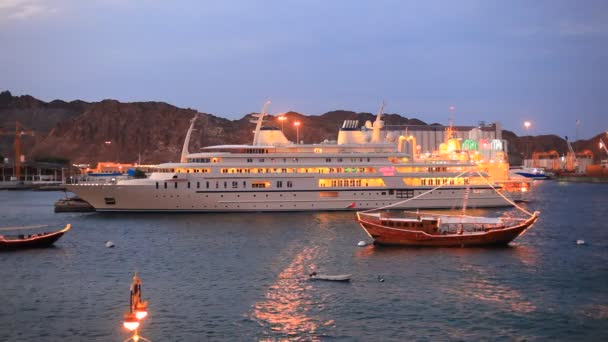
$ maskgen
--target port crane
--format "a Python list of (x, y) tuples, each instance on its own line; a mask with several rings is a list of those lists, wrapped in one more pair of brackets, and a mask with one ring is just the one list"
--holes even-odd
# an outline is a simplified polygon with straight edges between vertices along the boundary
[(16, 180), (20, 180), (21, 174), (21, 136), (25, 135), (30, 136), (34, 136), (35, 134), (33, 130), (29, 130), (24, 127), (20, 122), (16, 121), (15, 124), (15, 131), (7, 130), (0, 130), (0, 135), (14, 135), (14, 149), (15, 154), (14, 159), (14, 172)]

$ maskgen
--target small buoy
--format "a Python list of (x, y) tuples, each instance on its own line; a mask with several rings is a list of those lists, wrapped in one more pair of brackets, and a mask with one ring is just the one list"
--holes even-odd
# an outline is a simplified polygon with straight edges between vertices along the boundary
[(584, 245), (586, 244), (584, 240), (580, 239), (576, 241), (576, 244), (579, 245)]
[(366, 242), (362, 240), (360, 241), (359, 241), (357, 245), (360, 247), (362, 247), (367, 246), (367, 242)]
[(111, 241), (106, 241), (105, 245), (107, 248), (111, 248), (115, 247), (115, 244)]

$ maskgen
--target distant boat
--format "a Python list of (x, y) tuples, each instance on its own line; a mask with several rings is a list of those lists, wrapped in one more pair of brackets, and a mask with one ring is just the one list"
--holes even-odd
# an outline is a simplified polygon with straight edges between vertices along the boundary
[(544, 168), (522, 167), (512, 167), (509, 171), (511, 175), (515, 175), (524, 177), (532, 179), (544, 180), (549, 178), (549, 175), (545, 172)]
[(40, 248), (49, 247), (71, 229), (71, 225), (67, 224), (64, 228), (59, 231), (25, 235), (26, 234), (12, 235), (0, 235), (0, 251), (7, 250), (12, 250), (34, 248)]
[(357, 221), (369, 236), (374, 239), (374, 244), (387, 245), (454, 247), (460, 247), (494, 245), (505, 245), (531, 228), (538, 219), (540, 212), (536, 211), (528, 219), (514, 218), (494, 218), (457, 215), (430, 214), (413, 212), (391, 213), (373, 212), (375, 213), (357, 212)]
[(351, 276), (350, 274), (336, 275), (316, 274), (318, 273), (314, 272), (309, 275), (309, 276), (311, 280), (315, 280), (336, 281), (340, 281), (344, 282), (346, 281), (350, 281)]

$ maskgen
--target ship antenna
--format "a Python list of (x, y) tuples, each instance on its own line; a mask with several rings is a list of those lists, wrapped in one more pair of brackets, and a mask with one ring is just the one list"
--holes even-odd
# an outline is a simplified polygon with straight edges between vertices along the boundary
[(384, 110), (385, 104), (383, 100), (377, 114), (377, 116), (375, 121), (373, 125), (372, 138), (372, 143), (379, 143), (380, 141), (380, 131), (383, 125), (382, 118), (382, 114)]
[(453, 130), (453, 115), (455, 107), (452, 104), (449, 108), (450, 112), (449, 123), (446, 134), (446, 144), (448, 143), (451, 138), (452, 140)]
[(253, 145), (258, 145), (259, 137), (261, 128), (262, 128), (263, 119), (266, 113), (266, 110), (268, 106), (271, 102), (270, 100), (266, 100), (263, 106), (260, 114), (253, 114), (253, 116), (258, 118), (257, 121), (253, 121), (251, 122), (256, 123), (256, 126), (254, 134)]
[(191, 133), (193, 130), (194, 124), (198, 116), (198, 114), (194, 114), (196, 115), (190, 120), (190, 125), (185, 138), (181, 155), (181, 162), (183, 163), (187, 162), (187, 157), (189, 153), (189, 144)]
[(381, 121), (382, 115), (385, 105), (385, 101), (383, 100), (379, 109), (378, 114), (377, 112), (376, 122), (377, 122)]

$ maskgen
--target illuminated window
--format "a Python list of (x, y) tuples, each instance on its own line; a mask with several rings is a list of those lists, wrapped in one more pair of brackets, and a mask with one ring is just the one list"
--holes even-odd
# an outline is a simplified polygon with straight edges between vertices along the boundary
[(251, 181), (252, 188), (265, 188), (269, 187), (270, 183), (269, 182), (259, 181), (253, 181), (252, 183)]
[(322, 191), (324, 192), (320, 192), (319, 195), (322, 198), (332, 198), (339, 197), (339, 193), (335, 191)]

